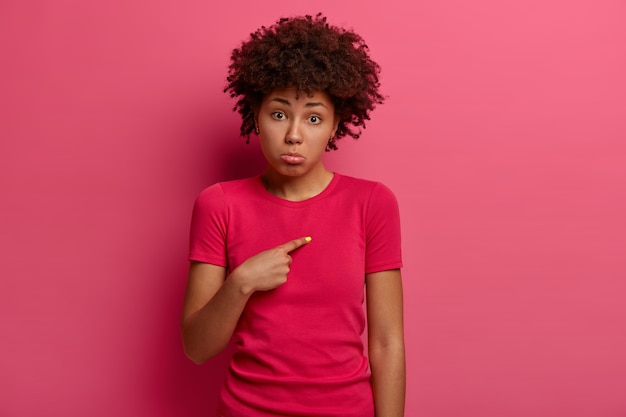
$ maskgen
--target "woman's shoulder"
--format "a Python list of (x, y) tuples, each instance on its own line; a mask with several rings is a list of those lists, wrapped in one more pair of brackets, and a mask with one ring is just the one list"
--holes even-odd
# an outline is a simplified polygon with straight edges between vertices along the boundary
[(216, 205), (224, 207), (232, 203), (238, 202), (242, 199), (247, 200), (254, 194), (257, 186), (258, 177), (247, 178), (217, 182), (203, 189), (198, 195), (196, 199), (196, 204), (202, 206), (214, 206)]
[(212, 184), (201, 191), (200, 195), (205, 195), (207, 194), (212, 195), (219, 194), (226, 195), (224, 194), (243, 193), (250, 192), (256, 188), (256, 183), (259, 181), (258, 176), (232, 180), (220, 181)]
[(361, 194), (377, 195), (381, 194), (385, 195), (394, 196), (393, 191), (388, 186), (381, 182), (373, 180), (354, 177), (341, 174), (337, 174), (340, 176), (340, 181), (345, 189), (350, 190), (356, 193)]

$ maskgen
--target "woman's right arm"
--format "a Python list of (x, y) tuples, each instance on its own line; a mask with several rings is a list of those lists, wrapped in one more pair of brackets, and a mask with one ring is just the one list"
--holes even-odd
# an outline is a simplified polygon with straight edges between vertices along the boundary
[(309, 242), (311, 238), (299, 238), (253, 256), (234, 269), (227, 279), (225, 268), (217, 265), (192, 261), (190, 265), (182, 319), (182, 334), (185, 353), (194, 362), (200, 364), (221, 352), (227, 345), (248, 300), (255, 291), (265, 291), (273, 289), (285, 283), (292, 259), (289, 253)]
[(192, 261), (190, 266), (183, 310), (182, 327), (183, 344), (186, 355), (194, 362), (199, 364), (218, 354), (227, 346), (236, 324), (251, 293), (246, 294), (236, 277), (226, 278), (226, 268), (210, 264)]

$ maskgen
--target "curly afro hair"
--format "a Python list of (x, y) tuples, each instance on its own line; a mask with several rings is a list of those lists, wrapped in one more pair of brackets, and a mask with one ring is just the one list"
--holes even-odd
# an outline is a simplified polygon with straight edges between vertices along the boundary
[(377, 104), (383, 104), (384, 98), (379, 92), (379, 65), (370, 58), (368, 47), (360, 36), (352, 31), (329, 25), (325, 16), (319, 14), (314, 17), (310, 16), (280, 19), (271, 27), (262, 27), (250, 35), (249, 39), (232, 52), (225, 91), (238, 100), (234, 108), (242, 116), (241, 135), (248, 138), (255, 128), (253, 111), (258, 108), (264, 96), (277, 88), (295, 87), (299, 92), (310, 93), (316, 91), (324, 91), (329, 95), (334, 104), (339, 123), (334, 139), (330, 139), (326, 150), (337, 150), (336, 140), (347, 135), (357, 139), (361, 132), (360, 127), (365, 128), (365, 121), (370, 119), (369, 114)]

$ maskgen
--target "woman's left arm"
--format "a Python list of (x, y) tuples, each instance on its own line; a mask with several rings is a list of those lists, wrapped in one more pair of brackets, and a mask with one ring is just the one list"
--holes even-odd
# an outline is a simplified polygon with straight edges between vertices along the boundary
[(404, 416), (406, 381), (404, 337), (403, 324), (403, 298), (401, 273), (399, 269), (366, 274), (366, 287), (368, 330), (368, 348), (376, 417), (400, 417)]

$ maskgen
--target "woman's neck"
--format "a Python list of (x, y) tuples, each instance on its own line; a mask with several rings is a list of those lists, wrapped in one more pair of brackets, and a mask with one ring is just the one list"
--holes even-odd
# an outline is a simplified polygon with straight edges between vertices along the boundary
[(291, 201), (302, 201), (313, 197), (319, 194), (329, 185), (333, 178), (333, 173), (325, 169), (318, 173), (304, 176), (291, 177), (282, 175), (270, 169), (260, 176), (266, 190), (271, 194), (283, 199)]

